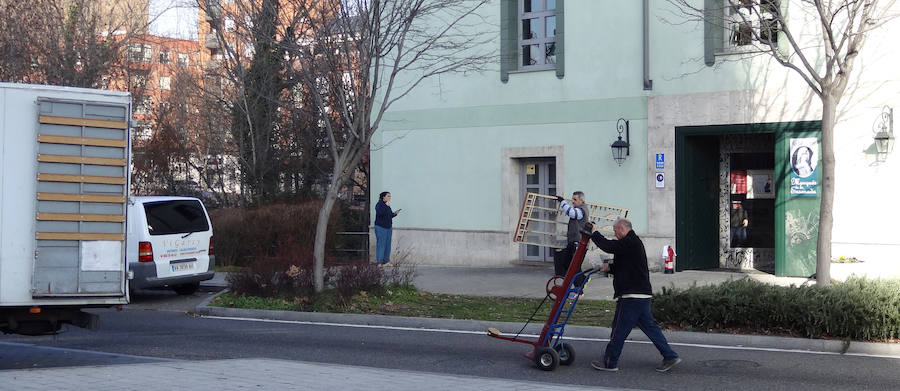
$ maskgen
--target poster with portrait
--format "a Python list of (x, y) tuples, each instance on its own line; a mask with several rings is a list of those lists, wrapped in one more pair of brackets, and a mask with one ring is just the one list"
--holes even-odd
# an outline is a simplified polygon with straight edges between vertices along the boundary
[(747, 186), (746, 199), (771, 199), (775, 198), (774, 170), (747, 170)]
[(817, 195), (818, 165), (818, 142), (816, 137), (810, 138), (791, 138), (789, 159), (790, 169), (790, 193), (792, 197), (814, 197)]

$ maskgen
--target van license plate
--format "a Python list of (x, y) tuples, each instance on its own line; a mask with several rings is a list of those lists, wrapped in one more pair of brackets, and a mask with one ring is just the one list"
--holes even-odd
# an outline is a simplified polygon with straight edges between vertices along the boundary
[(183, 262), (185, 263), (170, 264), (171, 268), (173, 272), (188, 270), (190, 270), (194, 269), (195, 265), (196, 262)]

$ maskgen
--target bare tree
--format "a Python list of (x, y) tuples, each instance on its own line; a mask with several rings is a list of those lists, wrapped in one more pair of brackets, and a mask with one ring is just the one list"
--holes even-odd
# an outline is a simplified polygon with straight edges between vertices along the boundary
[(155, 104), (150, 104), (146, 118), (148, 124), (153, 124), (153, 131), (148, 134), (138, 132), (133, 144), (134, 154), (133, 162), (135, 179), (131, 182), (135, 192), (145, 194), (179, 194), (197, 196), (218, 204), (227, 204), (222, 168), (225, 162), (219, 162), (218, 158), (223, 152), (223, 141), (216, 131), (218, 127), (209, 126), (208, 117), (226, 114), (221, 109), (216, 111), (215, 106), (208, 107), (207, 97), (199, 87), (201, 82), (195, 73), (183, 67), (173, 67), (171, 87), (176, 93), (157, 91)]
[(283, 165), (280, 158), (282, 142), (281, 134), (284, 129), (282, 109), (287, 108), (284, 99), (294, 82), (286, 76), (284, 57), (280, 50), (282, 40), (292, 38), (282, 32), (286, 23), (283, 19), (285, 1), (271, 0), (235, 0), (224, 7), (219, 0), (198, 0), (198, 4), (206, 13), (220, 46), (212, 53), (221, 60), (222, 76), (227, 83), (222, 94), (227, 96), (226, 106), (231, 110), (231, 136), (238, 148), (242, 186), (246, 198), (252, 204), (259, 204), (274, 200), (280, 192)]
[(0, 80), (17, 82), (85, 87), (104, 87), (104, 80), (113, 77), (120, 64), (123, 50), (131, 38), (146, 31), (149, 22), (145, 9), (132, 7), (133, 2), (114, 2), (95, 0), (32, 0), (26, 1), (0, 0)]
[[(865, 45), (869, 32), (896, 16), (889, 13), (896, 0), (801, 0), (790, 4), (791, 10), (817, 16), (817, 36), (813, 42), (802, 41), (799, 34), (800, 28), (792, 27), (781, 3), (788, 0), (723, 0), (721, 8), (705, 11), (688, 0), (668, 0), (684, 14), (693, 19), (715, 23), (722, 20), (725, 9), (732, 9), (736, 24), (735, 30), (730, 38), (740, 45), (753, 42), (778, 63), (800, 75), (822, 103), (821, 137), (822, 141), (822, 169), (821, 200), (817, 246), (816, 280), (820, 285), (830, 284), (830, 271), (835, 181), (834, 130), (837, 107), (844, 95), (853, 70), (854, 62)], [(787, 53), (779, 49), (780, 36), (787, 41), (789, 49)], [(825, 61), (818, 61), (823, 53)]]
[(296, 11), (287, 30), (295, 36), (284, 48), (293, 65), (293, 69), (310, 101), (306, 103), (318, 110), (319, 124), (327, 136), (327, 146), (332, 165), (325, 201), (318, 217), (314, 250), (315, 266), (314, 273), (316, 292), (324, 290), (324, 254), (327, 223), (339, 194), (352, 179), (361, 160), (368, 152), (373, 134), (378, 131), (386, 112), (393, 104), (407, 95), (428, 78), (447, 73), (480, 71), (496, 59), (490, 23), (479, 13), (490, 0), (293, 0), (284, 9)]

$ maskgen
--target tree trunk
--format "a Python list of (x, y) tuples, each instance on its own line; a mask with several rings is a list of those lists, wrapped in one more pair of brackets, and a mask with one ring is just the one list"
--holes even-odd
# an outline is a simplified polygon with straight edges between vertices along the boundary
[(816, 279), (818, 285), (825, 286), (830, 285), (830, 272), (832, 248), (833, 206), (835, 185), (834, 181), (835, 177), (834, 164), (835, 166), (834, 148), (833, 143), (837, 101), (831, 91), (825, 90), (822, 95), (823, 111), (821, 125), (821, 139), (822, 159), (821, 163), (822, 173), (820, 185), (821, 197), (817, 243), (817, 256)]
[(324, 253), (328, 224), (332, 210), (337, 198), (338, 188), (339, 190), (342, 184), (333, 182), (327, 191), (323, 206), (319, 212), (316, 228), (314, 248), (314, 282), (316, 294), (324, 291)]

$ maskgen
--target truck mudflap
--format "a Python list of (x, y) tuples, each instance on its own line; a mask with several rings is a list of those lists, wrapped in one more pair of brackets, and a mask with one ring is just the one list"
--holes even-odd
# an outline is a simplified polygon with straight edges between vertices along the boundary
[(99, 315), (85, 312), (78, 308), (16, 307), (0, 309), (0, 330), (5, 334), (38, 335), (55, 333), (60, 330), (61, 326), (66, 323), (86, 329), (95, 329), (99, 327)]

